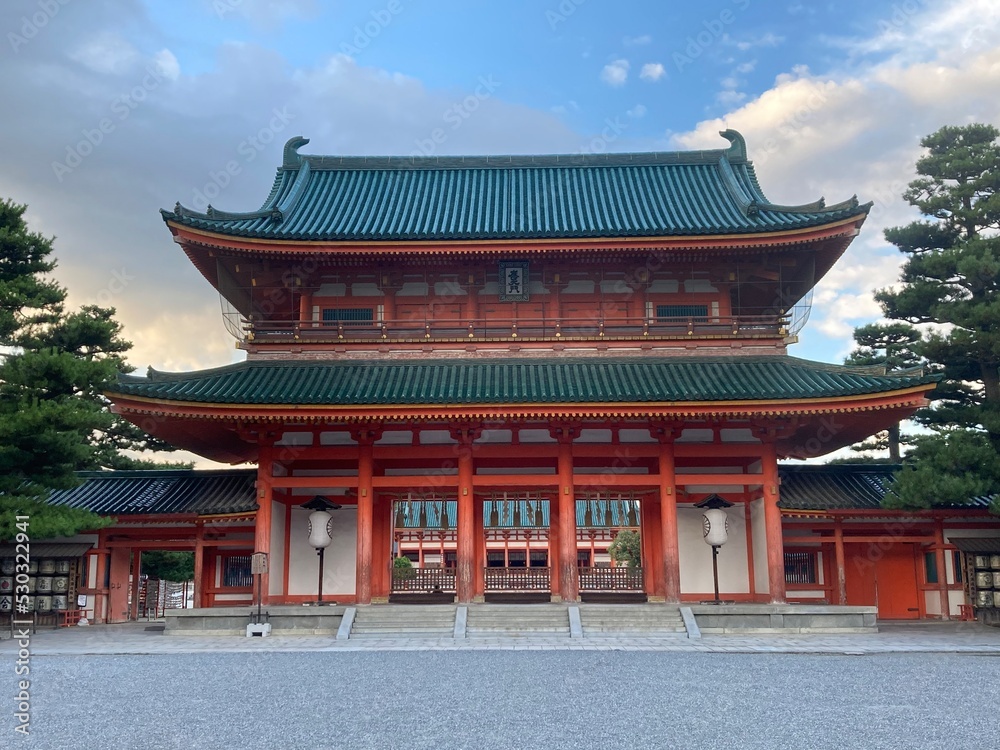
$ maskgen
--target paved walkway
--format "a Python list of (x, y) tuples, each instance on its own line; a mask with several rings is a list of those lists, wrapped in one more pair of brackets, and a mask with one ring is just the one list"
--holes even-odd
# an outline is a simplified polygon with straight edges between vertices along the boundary
[[(337, 641), (331, 636), (306, 635), (251, 638), (236, 636), (164, 636), (156, 623), (137, 622), (118, 625), (101, 625), (53, 630), (41, 629), (31, 637), (30, 648), (33, 655), (147, 654), (219, 652), (402, 651), (445, 650), (598, 650), (751, 653), (864, 654), (904, 652), (1000, 654), (1000, 629), (975, 623), (950, 622), (880, 623), (880, 633), (833, 635), (705, 635), (699, 639), (689, 639), (684, 633), (651, 637), (643, 636), (603, 635), (574, 639), (564, 636), (439, 638), (417, 637), (394, 637)], [(0, 661), (17, 653), (19, 646), (5, 631), (0, 647)]]

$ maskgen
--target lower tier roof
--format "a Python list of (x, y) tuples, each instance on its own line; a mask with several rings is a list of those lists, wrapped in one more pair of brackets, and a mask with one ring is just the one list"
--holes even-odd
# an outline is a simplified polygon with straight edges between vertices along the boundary
[(341, 406), (598, 403), (602, 404), (816, 399), (875, 394), (934, 384), (938, 378), (920, 371), (885, 374), (879, 370), (813, 362), (786, 356), (752, 356), (728, 358), (696, 358), (608, 357), (487, 360), (269, 361), (249, 361), (224, 367), (188, 373), (161, 373), (151, 369), (146, 377), (123, 375), (108, 391), (112, 398), (116, 395), (193, 403), (264, 405), (334, 405)]

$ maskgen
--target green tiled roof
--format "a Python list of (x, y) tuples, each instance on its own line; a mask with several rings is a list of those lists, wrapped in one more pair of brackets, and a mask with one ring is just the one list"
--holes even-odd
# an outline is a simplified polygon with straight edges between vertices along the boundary
[[(895, 481), (895, 475), (900, 469), (900, 465), (882, 464), (858, 464), (806, 465), (782, 464), (778, 468), (781, 481), (779, 507), (786, 510), (878, 510), (882, 508), (882, 502)], [(990, 504), (990, 497), (976, 497), (958, 508), (987, 508)]]
[(257, 507), (256, 496), (256, 472), (252, 470), (228, 471), (157, 470), (149, 471), (79, 472), (82, 483), (72, 489), (53, 491), (48, 500), (48, 504), (88, 510), (104, 516), (120, 516), (140, 514), (190, 514), (211, 515), (255, 511)]
[(230, 213), (210, 208), (205, 214), (177, 205), (173, 211), (162, 211), (164, 218), (194, 228), (235, 236), (288, 240), (367, 241), (620, 237), (754, 233), (816, 226), (868, 211), (854, 199), (827, 208), (822, 200), (802, 206), (781, 206), (770, 203), (761, 191), (741, 134), (728, 130), (721, 134), (733, 144), (727, 149), (705, 151), (545, 156), (413, 157), (341, 157), (300, 155), (296, 151), (309, 140), (299, 137), (289, 140), (270, 195), (258, 212)]
[(187, 402), (242, 404), (371, 406), (385, 405), (610, 403), (795, 399), (872, 394), (934, 383), (938, 378), (918, 371), (884, 375), (876, 370), (813, 362), (785, 356), (761, 356), (724, 359), (690, 358), (577, 358), (504, 360), (354, 361), (307, 362), (251, 361), (199, 372), (171, 374), (152, 371), (145, 377), (122, 374), (110, 393)]

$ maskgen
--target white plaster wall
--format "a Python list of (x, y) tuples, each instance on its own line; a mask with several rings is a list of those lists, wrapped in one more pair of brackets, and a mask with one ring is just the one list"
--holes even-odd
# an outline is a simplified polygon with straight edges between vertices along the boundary
[(284, 566), (285, 522), (285, 504), (272, 500), (271, 512), (270, 553), (268, 558), (269, 568), (269, 584), (268, 589), (269, 595), (282, 595)]
[[(355, 594), (356, 587), (357, 508), (352, 506), (345, 506), (339, 510), (333, 512), (333, 541), (324, 554), (324, 595)], [(318, 554), (308, 543), (308, 521), (309, 511), (298, 507), (292, 507), (289, 559), (289, 595), (313, 595), (317, 594)]]
[(960, 613), (960, 606), (966, 603), (964, 590), (951, 590), (948, 596), (949, 600), (950, 612), (951, 616), (958, 616)]
[(941, 613), (940, 600), (940, 593), (936, 590), (924, 590), (924, 603), (926, 614), (933, 616), (939, 616)]
[[(711, 594), (714, 588), (712, 562), (712, 547), (703, 541), (702, 509), (679, 505), (678, 510), (678, 524), (681, 594)], [(737, 505), (727, 511), (729, 518), (729, 532), (727, 544), (720, 548), (718, 560), (720, 593), (749, 593), (749, 574), (747, 563), (746, 529), (742, 505)]]
[(767, 564), (767, 549), (763, 499), (758, 499), (751, 502), (751, 520), (753, 551), (753, 558), (755, 589), (756, 593), (769, 593), (769, 580)]

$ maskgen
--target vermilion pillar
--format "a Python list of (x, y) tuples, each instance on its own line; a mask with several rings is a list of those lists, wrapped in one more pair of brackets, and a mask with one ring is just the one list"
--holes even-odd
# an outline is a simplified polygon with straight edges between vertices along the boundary
[(560, 546), (559, 573), (560, 593), (563, 601), (571, 602), (578, 601), (577, 542), (576, 511), (575, 489), (573, 479), (573, 468), (572, 447), (573, 433), (569, 430), (560, 430), (558, 438), (559, 442), (558, 454), (559, 500), (559, 542)]
[(139, 597), (141, 586), (141, 563), (142, 553), (141, 549), (135, 549), (133, 553), (131, 575), (132, 575), (131, 590), (130, 620), (134, 621), (138, 620), (139, 614)]
[[(273, 495), (273, 446), (269, 444), (263, 444), (259, 446), (258, 465), (257, 492), (258, 507), (255, 518), (254, 551), (260, 553), (268, 554), (268, 570), (271, 564), (270, 557), (271, 515)], [(261, 577), (261, 600), (264, 605), (269, 604), (269, 573), (264, 573)]]
[(357, 604), (370, 604), (372, 599), (373, 545), (373, 437), (369, 432), (355, 434), (359, 444), (358, 463), (357, 530), (356, 600)]
[(560, 527), (559, 494), (562, 490), (558, 490), (549, 497), (548, 562), (550, 573), (550, 592), (557, 594), (561, 593), (560, 566), (561, 547), (559, 542), (560, 536), (559, 531)]
[(846, 605), (847, 601), (846, 588), (846, 574), (845, 555), (842, 522), (840, 519), (835, 519), (834, 534), (837, 590), (837, 603), (840, 605)]
[(785, 585), (783, 539), (780, 510), (778, 504), (780, 498), (776, 448), (773, 443), (764, 443), (762, 455), (762, 480), (769, 586), (770, 603), (784, 603), (786, 598)]
[(680, 601), (680, 577), (679, 554), (674, 445), (672, 440), (662, 440), (658, 457), (660, 516), (662, 539), (664, 595), (666, 603), (676, 603)]
[(644, 496), (640, 501), (640, 515), (643, 562), (645, 570), (645, 583), (646, 593), (653, 599), (657, 600), (664, 598), (663, 575), (662, 533), (660, 519), (660, 506), (652, 496)]
[(473, 481), (473, 456), (470, 436), (467, 431), (462, 431), (458, 452), (457, 525), (457, 589), (458, 601), (462, 603), (471, 602), (475, 595), (475, 529)]

